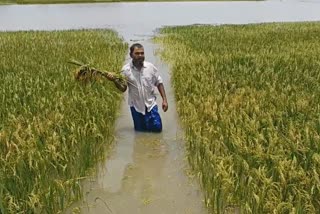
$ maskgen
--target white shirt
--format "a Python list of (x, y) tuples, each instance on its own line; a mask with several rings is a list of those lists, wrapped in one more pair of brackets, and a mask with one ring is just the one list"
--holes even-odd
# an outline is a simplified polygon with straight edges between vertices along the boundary
[(156, 100), (155, 89), (159, 84), (163, 82), (156, 67), (152, 63), (144, 61), (144, 64), (140, 71), (134, 66), (132, 62), (125, 64), (120, 72), (127, 78), (128, 84), (128, 102), (129, 106), (134, 107), (136, 111), (145, 115), (146, 106), (149, 113), (156, 104)]

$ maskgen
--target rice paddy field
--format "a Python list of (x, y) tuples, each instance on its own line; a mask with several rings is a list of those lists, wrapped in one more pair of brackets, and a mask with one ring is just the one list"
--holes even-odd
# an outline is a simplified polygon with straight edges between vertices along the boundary
[(320, 22), (312, 23), (282, 23), (242, 25), (167, 27), (160, 31), (161, 35), (155, 40), (164, 46), (161, 56), (171, 65), (176, 99), (179, 114), (185, 128), (189, 161), (198, 177), (205, 192), (205, 200), (212, 213), (224, 213), (229, 210), (238, 209), (243, 213), (318, 213), (320, 209), (320, 86)]
[(68, 63), (71, 58), (91, 63), (98, 68), (113, 71), (120, 70), (128, 47), (118, 36), (115, 32), (106, 30), (81, 30), (77, 31), (65, 31), (43, 32), (38, 31), (20, 32), (0, 32), (0, 56), (1, 60), (0, 69), (0, 170), (0, 213), (58, 213), (73, 201), (81, 196), (80, 183), (83, 178), (91, 173), (91, 169), (105, 156), (105, 152), (110, 146), (114, 139), (114, 124), (118, 110), (121, 96), (112, 83), (98, 77), (93, 81), (85, 83), (76, 81), (74, 77), (75, 66)]

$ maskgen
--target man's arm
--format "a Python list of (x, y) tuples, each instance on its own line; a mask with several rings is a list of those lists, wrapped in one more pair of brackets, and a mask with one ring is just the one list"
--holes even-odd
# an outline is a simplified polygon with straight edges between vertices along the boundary
[(104, 74), (105, 77), (110, 80), (114, 82), (115, 86), (122, 92), (125, 92), (127, 88), (127, 84), (125, 80), (120, 80), (122, 79), (117, 78), (113, 75), (109, 73)]
[(115, 78), (113, 81), (115, 85), (121, 92), (125, 92), (127, 88), (127, 85), (125, 81), (120, 79)]
[(163, 84), (164, 83), (159, 83), (157, 87), (161, 96), (162, 96), (163, 101), (162, 104), (162, 108), (164, 112), (166, 112), (168, 108), (168, 106), (165, 90)]

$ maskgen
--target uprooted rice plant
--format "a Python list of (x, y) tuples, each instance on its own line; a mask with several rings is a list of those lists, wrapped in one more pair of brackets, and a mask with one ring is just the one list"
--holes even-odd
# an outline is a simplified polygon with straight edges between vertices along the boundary
[(241, 208), (241, 213), (318, 213), (320, 209), (320, 82), (320, 23), (274, 23), (256, 25), (194, 26), (163, 28), (161, 37), (155, 39), (165, 47), (162, 56), (171, 64), (173, 72), (173, 81), (179, 114), (184, 124), (188, 146), (189, 160), (199, 177), (206, 194), (206, 202), (213, 213), (221, 213), (233, 207)]
[(98, 161), (104, 157), (104, 152), (113, 140), (114, 123), (119, 105), (120, 95), (111, 82), (101, 79), (84, 84), (74, 79), (74, 72), (75, 66), (69, 64), (68, 60), (72, 58), (88, 62), (106, 70), (113, 71), (120, 70), (128, 46), (113, 31), (93, 30), (82, 30), (80, 31), (31, 32), (8, 32), (0, 33), (0, 56), (1, 60), (0, 69), (0, 98), (1, 102), (0, 115), (0, 213), (57, 213), (62, 210), (73, 200), (78, 199), (81, 193), (79, 182)]

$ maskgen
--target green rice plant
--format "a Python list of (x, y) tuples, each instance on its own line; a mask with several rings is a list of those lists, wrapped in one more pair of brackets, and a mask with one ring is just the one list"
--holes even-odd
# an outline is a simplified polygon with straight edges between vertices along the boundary
[(114, 124), (118, 111), (121, 95), (111, 82), (101, 80), (83, 85), (76, 81), (73, 74), (74, 66), (67, 63), (70, 58), (76, 58), (96, 65), (111, 71), (117, 71), (121, 68), (128, 45), (122, 41), (115, 32), (106, 30), (78, 30), (80, 31), (26, 32), (0, 32), (1, 61), (0, 68), (0, 167), (0, 213), (58, 213), (81, 196), (81, 180), (90, 174), (91, 170), (98, 161), (104, 158), (105, 152), (113, 142)]
[(317, 213), (320, 209), (320, 182), (319, 178), (320, 132), (319, 124), (320, 106), (320, 23), (280, 23), (244, 25), (166, 27), (160, 30), (161, 35), (154, 40), (165, 46), (160, 55), (171, 65), (176, 100), (179, 114), (185, 129), (189, 162), (199, 176), (201, 184), (205, 191), (206, 203), (213, 213), (223, 213), (231, 207), (239, 208), (242, 213)]

